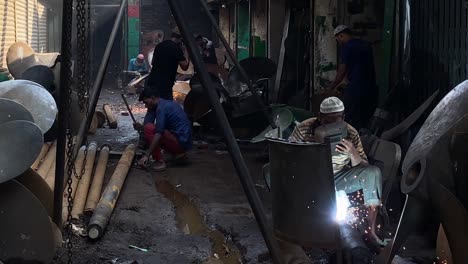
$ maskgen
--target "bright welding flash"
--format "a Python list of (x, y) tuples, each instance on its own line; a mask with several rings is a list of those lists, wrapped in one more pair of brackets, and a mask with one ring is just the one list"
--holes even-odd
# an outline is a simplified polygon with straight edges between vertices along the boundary
[(346, 220), (347, 218), (348, 210), (351, 204), (350, 203), (347, 195), (345, 191), (341, 190), (336, 192), (336, 204), (337, 204), (335, 220), (338, 222), (342, 222)]

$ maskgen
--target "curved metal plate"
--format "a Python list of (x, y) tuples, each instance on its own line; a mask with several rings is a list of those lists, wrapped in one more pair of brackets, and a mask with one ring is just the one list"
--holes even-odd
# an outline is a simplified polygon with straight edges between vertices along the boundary
[(16, 42), (8, 48), (7, 57), (7, 65), (8, 69), (12, 76), (16, 79), (21, 78), (24, 71), (33, 66), (39, 64), (39, 62), (35, 55), (33, 50), (27, 43), (21, 42)]
[(7, 181), (19, 175), (27, 170), (35, 160), (41, 151), (43, 144), (43, 136), (39, 127), (32, 122), (20, 120), (12, 121), (0, 125), (0, 183)]
[(55, 120), (58, 111), (56, 103), (53, 97), (48, 91), (38, 84), (24, 80), (12, 80), (0, 83), (0, 97), (11, 99), (20, 103), (32, 114), (34, 121), (40, 128), (43, 134), (47, 132), (52, 126)]
[(46, 210), (50, 217), (52, 217), (53, 211), (53, 193), (49, 186), (43, 178), (35, 171), (29, 168), (24, 173), (17, 177), (15, 179), (32, 193), (36, 196)]
[(35, 65), (25, 70), (22, 75), (21, 79), (32, 81), (39, 84), (49, 91), (52, 95), (55, 91), (55, 86), (54, 84), (55, 78), (53, 70), (48, 67), (44, 65)]
[(19, 120), (23, 120), (27, 121), (34, 122), (34, 120), (31, 113), (21, 104), (13, 100), (4, 98), (0, 98), (0, 113), (2, 113), (0, 116), (0, 124), (2, 124), (11, 121)]
[(0, 259), (5, 262), (17, 260), (30, 261), (38, 261), (38, 263), (51, 263), (54, 256), (55, 246), (53, 233), (48, 214), (39, 201), (30, 191), (16, 181), (12, 180), (0, 185)]

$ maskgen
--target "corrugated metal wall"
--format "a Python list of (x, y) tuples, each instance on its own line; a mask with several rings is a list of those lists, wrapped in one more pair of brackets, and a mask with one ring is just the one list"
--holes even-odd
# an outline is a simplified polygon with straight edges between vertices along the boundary
[(411, 63), (411, 99), (415, 102), (414, 106), (419, 105), (436, 90), (440, 88), (442, 97), (458, 84), (468, 78), (468, 65), (467, 61), (468, 51), (468, 3), (464, 0), (415, 0), (410, 2), (411, 13), (410, 18), (411, 25), (410, 29)]
[(37, 52), (47, 52), (47, 42), (48, 38), (47, 25), (47, 9), (42, 3), (37, 0), (0, 0), (0, 64), (0, 68), (6, 68), (6, 54), (10, 46), (15, 42), (22, 41), (27, 43)]
[(14, 15), (15, 5), (15, 0), (0, 0), (0, 37), (1, 35), (0, 42), (0, 68), (6, 68), (6, 54), (10, 46), (14, 43), (16, 39), (15, 28), (15, 19)]

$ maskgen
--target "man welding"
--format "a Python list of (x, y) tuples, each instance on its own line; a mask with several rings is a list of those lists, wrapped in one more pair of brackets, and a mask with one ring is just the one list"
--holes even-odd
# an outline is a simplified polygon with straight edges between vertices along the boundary
[[(348, 195), (362, 189), (365, 205), (368, 209), (369, 238), (371, 242), (383, 243), (376, 233), (376, 221), (378, 210), (377, 210), (381, 203), (380, 199), (382, 184), (382, 176), (379, 168), (374, 166), (369, 165), (366, 154), (364, 152), (360, 137), (356, 129), (350, 125), (346, 123), (347, 129), (347, 137), (336, 147), (336, 151), (332, 156), (332, 162), (336, 191), (344, 190)], [(335, 97), (328, 97), (321, 103), (319, 117), (308, 119), (298, 124), (291, 135), (289, 140), (295, 142), (311, 142), (315, 141), (314, 135), (316, 129), (320, 126), (344, 121), (345, 106), (341, 100)]]
[(173, 163), (182, 165), (187, 163), (186, 151), (192, 147), (192, 139), (191, 124), (182, 108), (176, 103), (171, 100), (166, 100), (161, 98), (157, 90), (151, 89), (144, 89), (140, 96), (139, 100), (143, 101), (148, 111), (145, 117), (144, 124), (138, 123), (134, 123), (134, 128), (138, 131), (143, 131), (145, 139), (150, 145), (147, 149), (144, 156), (139, 160), (138, 164), (143, 167), (146, 167), (151, 155), (155, 161), (153, 168), (156, 171), (164, 171), (166, 168), (166, 163), (163, 157), (161, 149), (173, 155)]

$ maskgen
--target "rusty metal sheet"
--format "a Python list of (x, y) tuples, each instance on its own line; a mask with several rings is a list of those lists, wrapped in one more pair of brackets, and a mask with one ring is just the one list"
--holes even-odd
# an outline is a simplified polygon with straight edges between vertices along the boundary
[(47, 212), (37, 198), (26, 188), (14, 180), (11, 180), (0, 184), (0, 260), (6, 263), (16, 261), (23, 263), (20, 261), (36, 261), (39, 263), (51, 263), (55, 252), (55, 243), (52, 227)]
[(27, 43), (21, 42), (17, 42), (9, 47), (6, 60), (7, 60), (8, 69), (13, 77), (16, 79), (21, 78), (24, 71), (31, 67), (40, 64), (33, 50)]

